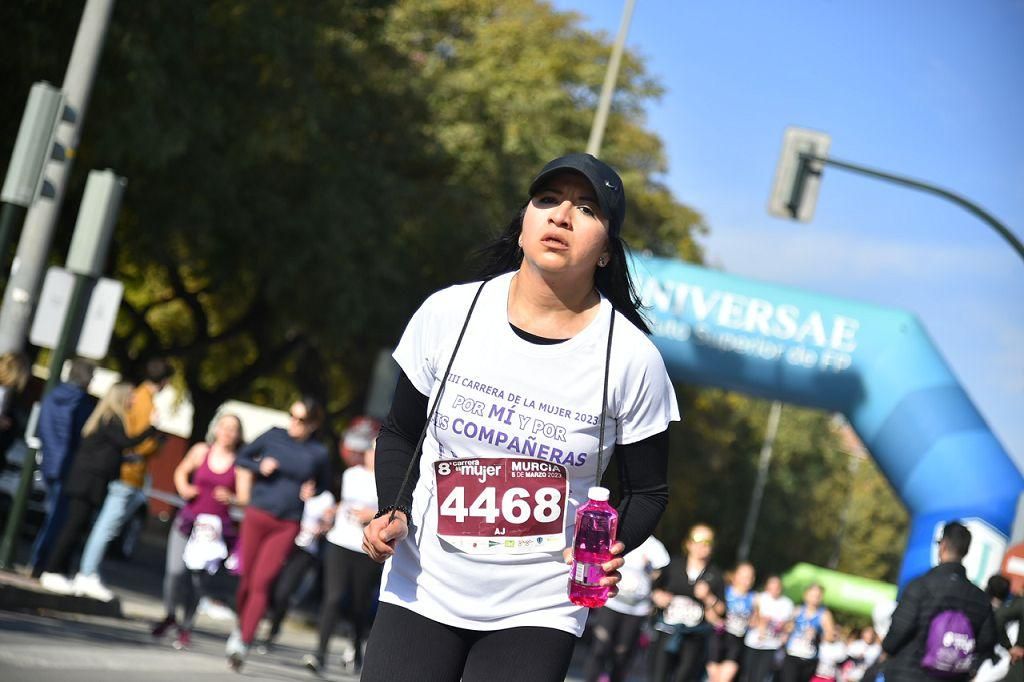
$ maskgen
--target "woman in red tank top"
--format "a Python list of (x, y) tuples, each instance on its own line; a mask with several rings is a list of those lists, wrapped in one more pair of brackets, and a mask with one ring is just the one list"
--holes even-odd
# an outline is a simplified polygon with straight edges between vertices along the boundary
[[(216, 420), (212, 433), (212, 442), (197, 443), (188, 452), (174, 471), (175, 488), (186, 503), (172, 524), (168, 536), (163, 595), (166, 617), (152, 629), (153, 637), (161, 637), (176, 626), (177, 632), (173, 645), (177, 650), (188, 647), (197, 605), (202, 595), (208, 592), (207, 584), (211, 575), (206, 569), (190, 570), (185, 561), (185, 549), (197, 518), (201, 513), (219, 517), (223, 539), (230, 545), (237, 535), (234, 522), (229, 515), (231, 506), (240, 502), (236, 484), (235, 455), (242, 441), (242, 427), (237, 415), (223, 414)], [(179, 622), (176, 617), (179, 607), (183, 612), (183, 619)]]

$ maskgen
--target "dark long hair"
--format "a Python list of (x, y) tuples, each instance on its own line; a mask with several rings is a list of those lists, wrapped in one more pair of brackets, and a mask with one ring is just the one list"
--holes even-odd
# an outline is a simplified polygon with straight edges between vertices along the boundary
[[(609, 301), (615, 309), (646, 335), (652, 333), (642, 314), (643, 306), (630, 274), (626, 257), (626, 245), (620, 236), (608, 235), (610, 261), (606, 266), (597, 268), (595, 275), (595, 286)], [(478, 251), (476, 255), (480, 265), (475, 275), (479, 279), (488, 279), (519, 269), (523, 258), (523, 252), (518, 243), (528, 202), (521, 208), (496, 239)]]

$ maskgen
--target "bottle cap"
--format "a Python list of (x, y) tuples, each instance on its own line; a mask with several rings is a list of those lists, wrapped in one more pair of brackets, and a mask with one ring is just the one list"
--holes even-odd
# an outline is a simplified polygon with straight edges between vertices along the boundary
[(607, 488), (599, 486), (594, 486), (589, 488), (588, 493), (588, 497), (592, 500), (605, 502), (609, 500), (610, 492)]

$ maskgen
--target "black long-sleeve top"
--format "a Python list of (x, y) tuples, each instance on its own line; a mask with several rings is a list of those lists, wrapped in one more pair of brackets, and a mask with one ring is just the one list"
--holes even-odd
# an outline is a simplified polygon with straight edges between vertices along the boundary
[[(653, 532), (667, 504), (668, 498), (667, 470), (668, 454), (668, 430), (628, 445), (616, 445), (614, 453), (622, 486), (622, 497), (617, 509), (619, 513), (618, 539), (625, 544), (624, 555), (644, 542)], [(427, 420), (428, 397), (419, 392), (403, 372), (399, 379), (391, 409), (382, 426), (377, 442), (375, 470), (379, 501), (382, 508), (396, 503), (405, 473), (413, 457), (416, 444)], [(419, 472), (418, 467), (413, 465), (409, 480), (397, 504), (409, 508)]]
[(122, 421), (114, 415), (107, 421), (99, 425), (97, 429), (82, 439), (68, 475), (65, 489), (68, 495), (79, 497), (87, 497), (95, 501), (101, 501), (105, 497), (107, 484), (119, 477), (123, 457), (126, 450), (155, 435), (157, 430), (151, 426), (144, 432), (133, 437), (127, 436)]

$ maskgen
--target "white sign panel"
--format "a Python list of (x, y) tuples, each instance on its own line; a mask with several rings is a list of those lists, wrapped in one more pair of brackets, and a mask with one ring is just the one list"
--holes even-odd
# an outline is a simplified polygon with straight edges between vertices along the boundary
[[(78, 342), (77, 354), (83, 357), (99, 360), (106, 356), (123, 293), (123, 284), (116, 280), (101, 278), (96, 282), (89, 301)], [(63, 268), (51, 267), (47, 272), (30, 334), (31, 344), (52, 349), (58, 342), (70, 302), (75, 276)]]
[(52, 348), (56, 345), (69, 304), (74, 280), (74, 276), (68, 271), (58, 267), (50, 267), (46, 273), (42, 290), (31, 329), (29, 338), (33, 345), (48, 348)]
[(116, 320), (124, 288), (120, 281), (101, 277), (97, 282), (92, 292), (78, 343), (77, 351), (79, 356), (99, 360), (106, 356)]

